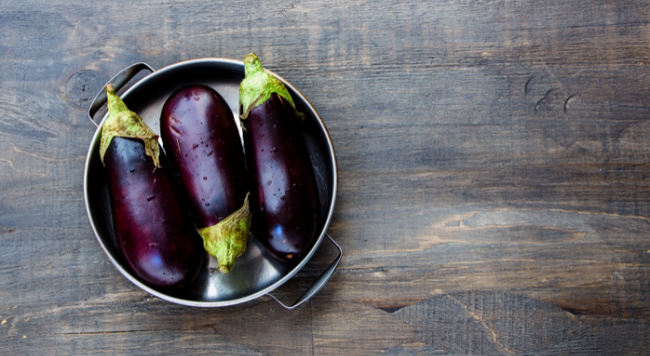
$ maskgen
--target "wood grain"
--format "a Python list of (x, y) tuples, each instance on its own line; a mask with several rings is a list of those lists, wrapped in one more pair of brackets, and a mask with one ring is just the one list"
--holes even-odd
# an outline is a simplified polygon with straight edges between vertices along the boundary
[(309, 307), (292, 311), (285, 310), (275, 304), (263, 303), (218, 323), (214, 327), (217, 332), (237, 342), (270, 355), (300, 355), (307, 354), (330, 355), (348, 354), (371, 355), (385, 351), (393, 347), (409, 343), (415, 338), (417, 331), (402, 321), (381, 310), (356, 303), (314, 300)]
[[(166, 1), (124, 2), (26, 0), (0, 4), (0, 183), (0, 355), (112, 354), (212, 354), (481, 355), (648, 354), (650, 335), (650, 148), (650, 75), (650, 4), (643, 1), (380, 1)], [(335, 144), (340, 179), (335, 214), (329, 231), (345, 252), (335, 276), (316, 297), (293, 312), (283, 311), (268, 296), (237, 307), (205, 310), (182, 307), (158, 300), (133, 286), (111, 265), (93, 236), (85, 212), (82, 183), (86, 153), (95, 128), (84, 112), (105, 81), (123, 68), (141, 60), (158, 69), (188, 59), (210, 57), (241, 58), (254, 50), (266, 66), (296, 86), (320, 113)], [(295, 300), (331, 262), (338, 251), (325, 243), (303, 271), (275, 293), (283, 300)]]

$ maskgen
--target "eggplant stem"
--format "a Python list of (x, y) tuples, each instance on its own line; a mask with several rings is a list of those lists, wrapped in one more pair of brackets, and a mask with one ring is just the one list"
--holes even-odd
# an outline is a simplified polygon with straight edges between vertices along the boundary
[(217, 258), (220, 272), (227, 273), (232, 269), (236, 258), (243, 254), (247, 246), (247, 242), (251, 224), (252, 214), (249, 208), (249, 197), (250, 193), (247, 193), (242, 207), (215, 225), (209, 227), (198, 229), (199, 235), (203, 238), (205, 250), (211, 255)]
[(298, 112), (290, 94), (283, 82), (266, 71), (261, 64), (258, 57), (255, 53), (250, 53), (244, 58), (245, 73), (245, 77), (240, 86), (240, 103), (243, 109), (243, 113), (240, 119), (245, 120), (252, 109), (265, 103), (271, 96), (274, 93), (287, 100), (294, 110), (298, 117), (304, 118), (304, 114)]
[(108, 100), (107, 105), (109, 112), (108, 117), (102, 125), (102, 132), (100, 144), (100, 158), (103, 165), (105, 154), (109, 147), (113, 137), (119, 137), (139, 139), (143, 141), (145, 148), (145, 153), (152, 158), (155, 168), (162, 168), (159, 158), (160, 154), (160, 147), (158, 143), (158, 137), (135, 112), (131, 111), (116, 93), (112, 84), (108, 84), (105, 88)]

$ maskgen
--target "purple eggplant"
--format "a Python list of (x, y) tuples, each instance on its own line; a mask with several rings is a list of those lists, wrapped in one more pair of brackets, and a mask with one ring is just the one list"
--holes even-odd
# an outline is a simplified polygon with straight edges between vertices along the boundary
[(256, 238), (277, 258), (287, 261), (298, 258), (308, 250), (318, 231), (318, 219), (320, 215), (320, 207), (315, 178), (310, 158), (301, 129), (301, 122), (290, 94), (282, 82), (264, 70), (256, 54), (250, 54), (245, 57), (245, 78), (240, 85), (240, 103), (243, 109), (244, 143), (248, 168), (251, 176), (251, 209), (253, 213), (253, 222), (252, 229)]
[(149, 285), (157, 287), (178, 287), (188, 284), (197, 276), (202, 264), (204, 252), (201, 246), (201, 240), (194, 229), (190, 218), (184, 209), (182, 198), (177, 191), (165, 157), (161, 154), (156, 135), (137, 114), (129, 110), (121, 99), (116, 95), (112, 85), (105, 87), (108, 98), (109, 115), (102, 127), (102, 134), (100, 146), (100, 157), (105, 166), (114, 228), (117, 243), (125, 261), (136, 276)]
[(223, 98), (214, 89), (201, 85), (193, 85), (178, 90), (169, 97), (163, 107), (160, 120), (161, 136), (172, 166), (178, 177), (196, 226), (204, 241), (204, 248), (218, 260), (220, 272), (227, 273), (232, 268), (236, 258), (245, 251), (251, 222), (251, 216), (248, 205), (248, 194), (244, 153), (238, 128), (232, 112)]

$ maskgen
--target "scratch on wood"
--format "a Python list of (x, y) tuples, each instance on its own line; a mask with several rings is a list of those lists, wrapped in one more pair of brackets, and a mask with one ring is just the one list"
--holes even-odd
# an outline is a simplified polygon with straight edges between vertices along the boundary
[(446, 296), (462, 306), (465, 310), (471, 317), (477, 321), (486, 329), (491, 333), (493, 342), (500, 348), (509, 354), (513, 355), (516, 353), (504, 346), (498, 339), (498, 335), (486, 324), (484, 320), (474, 313), (469, 310), (466, 305), (461, 302), (457, 299), (450, 295), (446, 295)]
[(30, 175), (31, 174), (37, 175), (41, 177), (46, 177), (46, 174), (41, 173), (39, 174), (29, 172), (21, 171), (15, 168), (12, 161), (8, 160), (9, 159), (0, 158), (0, 161), (8, 163), (11, 169), (16, 172), (22, 174)]
[(534, 108), (534, 112), (537, 113), (538, 109), (541, 107), (542, 103), (546, 100), (549, 95), (556, 91), (556, 89), (551, 89), (546, 92), (546, 93), (536, 104)]
[(71, 161), (81, 159), (85, 159), (85, 156), (78, 156), (73, 158), (59, 159), (50, 158), (37, 155), (36, 154), (21, 150), (14, 145), (12, 143), (13, 150), (16, 152), (24, 154), (32, 157), (51, 162), (58, 162)]
[(604, 216), (618, 218), (625, 218), (645, 221), (645, 222), (650, 223), (650, 217), (639, 216), (635, 215), (625, 215), (613, 213), (593, 212), (576, 210), (556, 209), (543, 209), (521, 208), (499, 208), (491, 210), (480, 210), (452, 216), (448, 218), (443, 219), (436, 223), (434, 223), (432, 227), (437, 228), (454, 228), (445, 225), (451, 221), (460, 220), (460, 221), (467, 220), (479, 214), (485, 213), (485, 214), (511, 211), (512, 212), (550, 212), (568, 214), (573, 214), (593, 216)]
[(474, 229), (478, 229), (513, 228), (519, 227), (520, 228), (533, 228), (543, 230), (550, 230), (566, 232), (572, 234), (577, 235), (578, 238), (571, 240), (567, 241), (578, 241), (584, 239), (586, 235), (586, 232), (581, 232), (576, 229), (572, 228), (566, 228), (550, 226), (530, 225), (502, 224), (504, 225), (494, 224), (487, 224), (483, 226), (473, 227), (468, 227)]
[[(105, 305), (118, 301), (131, 300), (139, 298), (143, 295), (143, 292), (134, 289), (134, 290), (122, 292), (106, 294), (95, 298), (87, 299), (83, 302), (84, 306), (88, 308)], [(58, 315), (75, 310), (80, 309), (80, 305), (64, 305), (61, 306), (50, 308), (46, 311), (46, 314), (51, 315)], [(33, 311), (25, 308), (23, 316), (29, 318), (35, 318), (44, 316), (42, 311)], [(15, 306), (4, 309), (5, 310), (19, 308)]]
[(14, 171), (22, 173), (23, 172), (21, 172), (14, 168), (13, 162), (7, 159), (0, 158), (0, 162), (1, 161), (8, 163), (10, 166)]
[[(541, 230), (545, 230), (565, 232), (572, 236), (572, 238), (546, 241), (541, 240), (523, 241), (516, 241), (520, 245), (536, 245), (562, 243), (571, 243), (583, 240), (587, 234), (576, 229), (527, 225), (488, 225), (490, 226), (473, 227), (469, 227), (469, 229), (483, 230), (492, 229), (523, 228), (531, 228)], [(397, 251), (393, 250), (384, 250), (383, 252), (389, 251), (396, 252), (415, 252), (428, 249), (438, 245), (447, 244), (509, 244), (513, 242), (509, 240), (480, 240), (470, 239), (466, 240), (458, 239), (443, 239), (437, 236), (434, 235), (430, 236), (421, 236), (416, 238), (420, 243), (419, 248), (413, 249), (406, 249)], [(450, 230), (455, 230), (459, 228), (450, 228)]]
[(564, 112), (566, 113), (567, 111), (567, 107), (570, 100), (574, 98), (574, 95), (570, 95), (565, 101), (564, 106)]
[(147, 329), (143, 330), (132, 330), (112, 331), (108, 331), (86, 332), (75, 332), (61, 333), (57, 333), (57, 335), (101, 335), (120, 334), (133, 333), (148, 332), (152, 332), (155, 330), (150, 330)]
[(527, 94), (528, 96), (529, 90), (529, 85), (531, 81), (535, 78), (535, 76), (531, 76), (527, 81), (525, 84), (524, 92), (526, 96)]

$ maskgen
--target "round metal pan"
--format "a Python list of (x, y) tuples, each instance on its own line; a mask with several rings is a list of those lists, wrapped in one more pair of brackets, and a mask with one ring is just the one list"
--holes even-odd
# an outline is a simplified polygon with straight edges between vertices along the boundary
[[(305, 114), (302, 130), (307, 144), (316, 178), (322, 213), (319, 222), (319, 235), (309, 251), (299, 260), (289, 264), (280, 261), (267, 254), (251, 235), (246, 253), (239, 257), (230, 273), (224, 275), (218, 271), (216, 259), (206, 253), (202, 270), (193, 283), (173, 292), (159, 290), (146, 285), (130, 272), (115, 242), (109, 197), (103, 168), (98, 154), (103, 118), (92, 139), (86, 159), (84, 183), (84, 195), (87, 213), (94, 233), (103, 250), (117, 269), (136, 286), (164, 300), (183, 305), (199, 307), (219, 307), (240, 304), (268, 294), (283, 284), (304, 267), (326, 237), (339, 249), (339, 254), (335, 260), (298, 301), (288, 306), (277, 300), (285, 308), (292, 309), (306, 301), (321, 289), (333, 274), (342, 256), (342, 250), (327, 233), (334, 209), (337, 189), (337, 169), (335, 153), (328, 131), (315, 109), (293, 86), (275, 74), (271, 73), (282, 80), (292, 95), (298, 109)], [(110, 80), (118, 90), (142, 70), (153, 72), (132, 86), (121, 96), (129, 108), (138, 114), (159, 135), (159, 118), (163, 104), (176, 89), (192, 84), (203, 84), (211, 87), (221, 94), (227, 102), (237, 119), (239, 118), (239, 85), (244, 77), (243, 62), (229, 59), (209, 58), (181, 62), (156, 71), (144, 63), (137, 63), (121, 71)], [(107, 100), (102, 89), (91, 104), (88, 114), (91, 121), (97, 125), (93, 117)]]

